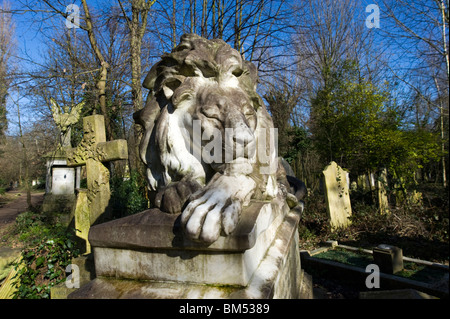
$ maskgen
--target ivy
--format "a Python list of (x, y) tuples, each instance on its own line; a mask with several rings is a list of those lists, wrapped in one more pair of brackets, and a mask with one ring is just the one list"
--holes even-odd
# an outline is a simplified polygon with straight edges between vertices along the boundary
[(28, 242), (27, 246), (22, 250), (22, 257), (20, 263), (15, 266), (19, 269), (13, 280), (17, 288), (13, 296), (14, 299), (42, 299), (50, 298), (50, 289), (66, 279), (65, 269), (79, 253), (75, 243), (72, 238), (72, 232), (69, 232), (65, 226), (59, 224), (53, 225), (49, 225), (43, 221), (43, 217), (37, 214), (26, 212), (19, 217), (17, 223), (17, 228), (22, 238), (26, 238)]
[(111, 202), (114, 212), (114, 217), (122, 217), (138, 213), (148, 208), (147, 205), (147, 200), (144, 194), (146, 193), (146, 186), (145, 181), (140, 178), (137, 172), (131, 172), (130, 177), (125, 180), (121, 177), (118, 176), (111, 179), (111, 192), (112, 190)]

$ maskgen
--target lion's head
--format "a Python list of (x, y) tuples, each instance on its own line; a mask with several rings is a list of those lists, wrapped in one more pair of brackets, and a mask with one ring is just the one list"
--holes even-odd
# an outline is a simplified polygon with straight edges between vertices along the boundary
[(150, 91), (145, 108), (134, 114), (135, 121), (145, 129), (140, 148), (140, 155), (147, 168), (149, 188), (155, 195), (154, 204), (162, 210), (171, 213), (182, 213), (182, 223), (189, 238), (211, 242), (216, 240), (220, 233), (229, 234), (236, 226), (242, 206), (247, 204), (251, 198), (273, 198), (277, 194), (276, 171), (276, 131), (263, 103), (256, 91), (257, 71), (253, 64), (242, 59), (241, 55), (222, 40), (207, 40), (194, 34), (182, 35), (180, 43), (170, 54), (164, 54), (160, 62), (153, 66), (143, 83)]

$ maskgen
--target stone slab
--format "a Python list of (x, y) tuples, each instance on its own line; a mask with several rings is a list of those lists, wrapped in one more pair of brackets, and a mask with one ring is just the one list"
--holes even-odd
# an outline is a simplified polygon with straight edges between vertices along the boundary
[(76, 195), (74, 194), (58, 195), (47, 193), (44, 198), (42, 205), (42, 211), (46, 213), (52, 213), (72, 215), (73, 211), (76, 201)]
[(20, 258), (21, 254), (21, 249), (15, 248), (4, 247), (0, 247), (0, 282), (4, 280), (8, 275), (10, 271), (13, 267), (13, 263), (17, 261)]
[[(152, 209), (133, 215), (91, 227), (89, 234), (89, 241), (93, 247), (123, 248), (146, 249), (164, 248), (171, 249), (189, 249), (205, 251), (220, 251), (241, 252), (251, 248), (255, 245), (257, 237), (275, 222), (275, 227), (278, 227), (289, 210), (288, 205), (278, 200), (273, 202), (261, 201), (252, 201), (249, 206), (245, 207), (242, 213), (242, 218), (234, 232), (228, 236), (220, 236), (218, 240), (210, 245), (196, 242), (187, 239), (183, 236), (180, 223), (180, 215), (163, 213), (158, 209)], [(275, 211), (280, 212), (279, 214), (272, 213)]]
[(51, 193), (55, 195), (67, 195), (74, 194), (75, 186), (75, 171), (73, 168), (65, 167), (57, 167), (53, 166), (52, 171), (52, 186)]
[(373, 249), (373, 257), (375, 264), (377, 264), (382, 272), (390, 274), (394, 274), (403, 270), (403, 256), (402, 249), (398, 247), (382, 244)]
[(91, 298), (100, 299), (139, 299), (143, 298), (184, 299), (226, 298), (237, 299), (258, 298), (262, 299), (271, 298), (299, 298), (312, 299), (312, 281), (310, 276), (301, 270), (298, 246), (298, 234), (297, 230), (299, 219), (298, 215), (289, 213), (278, 228), (275, 237), (247, 285), (243, 286), (235, 285), (208, 285), (186, 282), (139, 280), (125, 280), (112, 277), (99, 277), (79, 289), (68, 296), (69, 299), (87, 299)]
[(92, 227), (89, 236), (90, 243), (94, 250), (96, 270), (97, 276), (113, 277), (127, 279), (187, 282), (202, 284), (238, 285), (246, 286), (272, 242), (289, 209), (285, 202), (275, 201), (273, 202), (253, 202), (243, 213), (243, 219), (234, 233), (227, 237), (222, 237), (212, 245), (206, 246), (202, 244), (186, 240), (183, 235), (176, 215), (169, 215), (156, 209), (146, 211), (136, 215)]

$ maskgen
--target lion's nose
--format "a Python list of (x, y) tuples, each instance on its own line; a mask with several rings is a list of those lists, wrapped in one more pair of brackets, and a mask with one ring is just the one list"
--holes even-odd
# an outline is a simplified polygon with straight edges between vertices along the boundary
[(234, 128), (233, 141), (238, 144), (242, 144), (249, 143), (253, 138), (254, 137), (252, 132), (251, 131), (248, 126), (241, 122)]

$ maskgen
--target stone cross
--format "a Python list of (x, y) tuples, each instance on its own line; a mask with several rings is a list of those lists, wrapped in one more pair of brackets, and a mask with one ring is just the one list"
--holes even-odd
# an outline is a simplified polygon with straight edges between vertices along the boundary
[(75, 210), (75, 227), (77, 230), (77, 236), (86, 240), (87, 248), (87, 253), (91, 252), (87, 238), (89, 229), (107, 210), (110, 198), (109, 170), (102, 163), (116, 160), (127, 159), (128, 155), (127, 144), (126, 140), (117, 140), (106, 142), (105, 124), (103, 115), (93, 115), (83, 118), (83, 140), (77, 148), (72, 148), (67, 151), (67, 165), (73, 167), (85, 165), (87, 177), (87, 190), (80, 190), (78, 194), (77, 203)]
[(333, 161), (327, 166), (323, 172), (325, 184), (325, 190), (328, 214), (329, 214), (331, 226), (334, 229), (348, 226), (350, 223), (349, 217), (351, 216), (351, 207), (348, 184), (348, 173), (339, 166)]

